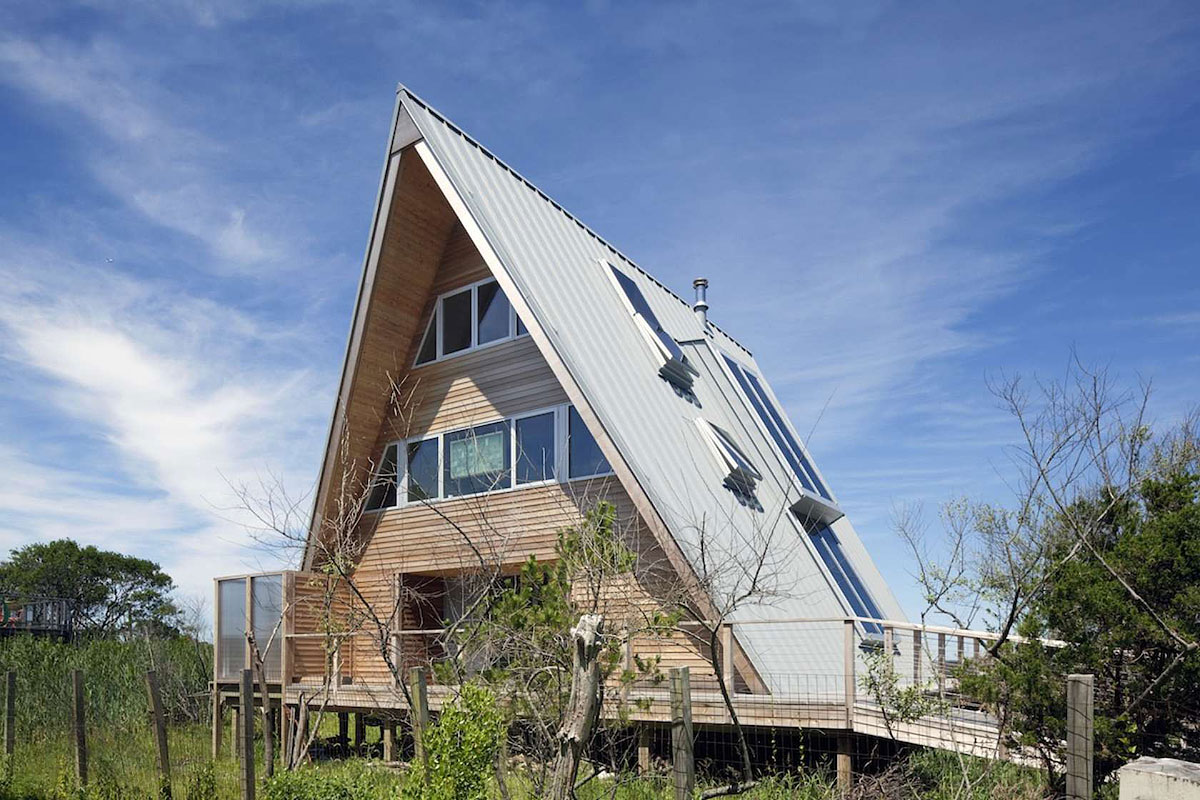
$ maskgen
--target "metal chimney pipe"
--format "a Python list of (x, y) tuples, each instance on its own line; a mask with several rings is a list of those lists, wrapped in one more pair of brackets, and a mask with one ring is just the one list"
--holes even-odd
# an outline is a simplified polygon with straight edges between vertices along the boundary
[(707, 326), (707, 313), (709, 306), (706, 299), (708, 283), (707, 279), (702, 277), (694, 279), (693, 284), (695, 291), (695, 301), (693, 309), (703, 326)]

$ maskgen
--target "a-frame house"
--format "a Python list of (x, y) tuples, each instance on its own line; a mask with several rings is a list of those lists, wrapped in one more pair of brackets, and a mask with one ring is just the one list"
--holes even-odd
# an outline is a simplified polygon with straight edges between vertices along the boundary
[[(530, 556), (552, 560), (558, 531), (575, 523), (598, 498), (612, 502), (632, 547), (653, 569), (613, 591), (635, 604), (655, 604), (660, 587), (670, 586), (696, 615), (720, 616), (726, 588), (745, 578), (742, 560), (760, 553), (771, 577), (764, 602), (737, 607), (729, 628), (727, 668), (740, 692), (780, 692), (791, 675), (828, 676), (832, 687), (844, 674), (849, 625), (859, 646), (883, 635), (872, 619), (904, 620), (903, 612), (748, 349), (709, 320), (701, 281), (694, 302), (683, 300), (410, 91), (400, 88), (341, 379), (315, 498), (303, 573), (319, 570), (322, 535), (343, 535), (347, 490), (360, 491), (365, 506), (354, 520), (358, 583), (385, 598), (400, 580), (426, 589), (434, 604), (402, 611), (404, 628), (434, 630), (464, 607), (459, 580), (481, 556), (513, 572)], [(218, 581), (217, 681), (229, 680), (242, 665), (244, 628), (268, 631), (270, 612), (255, 620), (252, 609), (295, 608), (302, 583), (290, 574), (261, 578), (237, 577)], [(302, 613), (290, 613), (269, 669), (284, 695), (328, 669)], [(350, 643), (338, 657), (339, 685), (363, 691), (390, 678), (378, 655)], [(711, 667), (703, 648), (683, 638), (638, 644), (660, 650), (665, 665), (690, 664), (698, 674)], [(400, 659), (432, 655), (406, 641), (398, 649)], [(801, 618), (830, 624), (783, 624)], [(768, 332), (745, 331), (747, 343)]]

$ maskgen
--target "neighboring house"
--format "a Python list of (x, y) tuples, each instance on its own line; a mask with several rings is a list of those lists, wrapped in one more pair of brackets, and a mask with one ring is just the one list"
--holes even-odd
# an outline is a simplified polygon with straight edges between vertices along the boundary
[[(660, 587), (682, 587), (690, 606), (714, 617), (723, 609), (701, 589), (700, 574), (722, 581), (719, 563), (734, 581), (739, 561), (765, 546), (778, 595), (737, 610), (734, 621), (820, 619), (828, 624), (733, 625), (735, 683), (741, 692), (780, 692), (792, 676), (844, 676), (845, 618), (904, 620), (904, 614), (747, 347), (708, 320), (703, 281), (697, 281), (695, 303), (679, 297), (407, 89), (400, 89), (337, 400), (314, 503), (310, 537), (332, 529), (346, 506), (346, 487), (366, 486), (357, 584), (380, 599), (392, 596), (398, 581), (421, 588), (429, 602), (402, 609), (404, 629), (435, 629), (461, 612), (468, 599), (463, 580), (480, 556), (514, 574), (528, 557), (553, 559), (556, 536), (601, 499), (614, 503), (622, 532), (648, 568), (612, 591), (643, 609), (661, 601)], [(265, 640), (283, 608), (296, 603), (304, 584), (290, 574), (218, 582), (218, 681), (232, 679), (244, 664), (243, 631), (247, 623)], [(305, 614), (290, 615), (284, 654), (274, 649), (268, 672), (287, 686), (310, 684), (326, 666)], [(377, 651), (353, 644), (338, 655), (339, 685), (384, 685), (390, 676)], [(713, 673), (702, 646), (684, 638), (636, 641), (638, 655), (662, 654), (664, 665), (692, 664), (694, 683)], [(403, 659), (433, 658), (429, 645), (404, 641)], [(853, 620), (859, 642), (881, 637), (881, 626)], [(302, 573), (318, 568), (321, 549), (309, 541)], [(748, 330), (743, 341), (764, 340), (774, 332)], [(739, 280), (760, 280), (749, 270)]]

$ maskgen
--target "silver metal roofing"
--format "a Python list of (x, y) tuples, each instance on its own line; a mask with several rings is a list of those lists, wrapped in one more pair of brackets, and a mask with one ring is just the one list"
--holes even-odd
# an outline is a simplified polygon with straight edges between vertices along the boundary
[[(736, 575), (736, 561), (756, 542), (769, 541), (778, 587), (786, 591), (765, 607), (743, 610), (741, 618), (834, 617), (852, 613), (799, 524), (787, 510), (804, 493), (721, 362), (721, 351), (763, 376), (751, 353), (714, 325), (703, 326), (687, 302), (677, 296), (404, 87), (400, 88), (401, 126), (406, 112), (467, 208), (658, 513), (693, 565), (698, 565), (698, 533), (703, 527), (708, 543), (724, 552), (726, 576)], [(819, 672), (840, 673), (842, 658), (841, 628), (737, 626), (737, 636), (765, 676)], [(682, 396), (658, 374), (659, 366), (605, 271), (605, 259), (635, 281), (666, 331), (677, 340), (700, 373), (694, 384), (694, 400)], [(723, 486), (725, 472), (709, 450), (695, 421), (699, 415), (731, 432), (762, 474), (756, 496), (762, 508), (748, 507)], [(864, 548), (848, 519), (844, 516), (832, 524), (846, 552), (885, 615), (904, 620), (903, 611)]]

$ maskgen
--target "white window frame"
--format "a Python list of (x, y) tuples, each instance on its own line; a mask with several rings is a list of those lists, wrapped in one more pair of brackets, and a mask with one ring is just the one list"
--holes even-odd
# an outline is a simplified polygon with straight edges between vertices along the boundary
[[(420, 368), (518, 339), (529, 335), (528, 325), (524, 333), (517, 333), (517, 314), (511, 299), (506, 297), (510, 309), (507, 335), (502, 338), (479, 344), (478, 291), (480, 286), (490, 283), (498, 283), (493, 276), (472, 283), (457, 287), (441, 294), (436, 298), (430, 318), (436, 317), (436, 325), (430, 325), (428, 319), (414, 358), (413, 369)], [(458, 295), (470, 291), (470, 321), (471, 329), (470, 346), (446, 355), (443, 351), (444, 345), (444, 329), (446, 317), (443, 305), (446, 298)], [(435, 358), (418, 364), (417, 360), (431, 332), (435, 337)]]
[[(558, 404), (522, 412), (504, 417), (496, 417), (403, 439), (392, 440), (384, 444), (384, 450), (394, 444), (397, 448), (397, 500), (396, 505), (364, 510), (363, 514), (376, 514), (407, 506), (446, 502), (488, 495), (494, 495), (532, 488), (614, 475), (611, 465), (609, 471), (583, 476), (570, 476), (569, 471), (569, 411), (572, 404)], [(500, 422), (506, 423), (510, 437), (509, 460), (511, 479), (508, 487), (448, 497), (445, 493), (445, 437), (454, 433)], [(525, 483), (516, 483), (517, 448), (516, 420), (542, 415), (548, 413), (554, 414), (555, 467), (553, 475), (546, 479)], [(408, 501), (409, 475), (407, 449), (411, 443), (435, 440), (438, 460), (437, 496), (415, 501)], [(371, 486), (377, 477), (377, 472), (372, 474)]]
[[(717, 461), (723, 468), (727, 478), (752, 493), (758, 484), (764, 477), (742, 448), (734, 442), (727, 443), (714, 424), (702, 417), (696, 417), (694, 421)], [(738, 462), (740, 458), (749, 468), (751, 472), (742, 469)], [(740, 452), (736, 454), (729, 451), (730, 446), (737, 447)]]
[[(657, 334), (651, 327), (649, 322), (635, 308), (615, 275), (617, 268), (608, 259), (600, 258), (598, 260), (609, 281), (625, 309), (635, 321), (638, 331), (653, 353), (657, 356), (660, 372), (669, 369), (676, 360), (671, 352), (667, 350)], [(686, 360), (685, 354), (684, 359), (673, 372), (683, 371), (694, 377), (699, 375), (698, 370)], [(664, 374), (663, 377), (673, 383), (678, 383)], [(686, 386), (679, 387), (690, 391), (690, 385)], [(676, 345), (682, 354), (682, 349), (676, 341)], [(627, 279), (634, 280), (626, 274)]]

